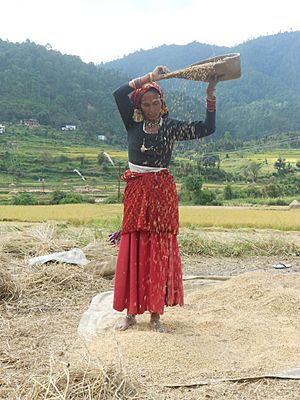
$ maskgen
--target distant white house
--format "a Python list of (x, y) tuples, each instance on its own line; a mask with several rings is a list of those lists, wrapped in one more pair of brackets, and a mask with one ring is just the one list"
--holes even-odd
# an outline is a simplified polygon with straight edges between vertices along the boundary
[(1, 134), (5, 133), (5, 125), (0, 124), (0, 134)]
[(97, 135), (98, 140), (100, 140), (105, 141), (106, 140), (106, 136), (104, 135)]
[(61, 128), (63, 131), (68, 130), (68, 131), (72, 130), (76, 130), (77, 126), (76, 128), (76, 125), (70, 124), (68, 124)]

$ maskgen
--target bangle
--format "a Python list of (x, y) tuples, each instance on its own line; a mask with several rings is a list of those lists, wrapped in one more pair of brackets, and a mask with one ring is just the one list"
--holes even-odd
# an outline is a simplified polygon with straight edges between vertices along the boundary
[(149, 79), (152, 84), (153, 81), (153, 74), (151, 71), (149, 74)]
[(131, 80), (129, 83), (129, 85), (133, 87), (134, 90), (136, 90), (136, 85), (134, 80)]
[(138, 78), (134, 80), (134, 84), (136, 89), (140, 89), (142, 86), (142, 82), (141, 78)]
[(215, 97), (212, 99), (206, 98), (206, 105), (207, 111), (211, 112), (215, 112), (216, 110), (216, 99)]

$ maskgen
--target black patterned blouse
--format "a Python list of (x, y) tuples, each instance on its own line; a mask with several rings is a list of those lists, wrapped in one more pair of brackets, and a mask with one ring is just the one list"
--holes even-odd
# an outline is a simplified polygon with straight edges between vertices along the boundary
[(206, 117), (205, 121), (196, 121), (190, 122), (172, 119), (167, 116), (162, 119), (162, 124), (157, 134), (150, 133), (145, 133), (143, 129), (143, 122), (137, 123), (132, 120), (133, 112), (133, 106), (128, 95), (134, 90), (128, 84), (124, 84), (113, 93), (115, 99), (123, 122), (127, 131), (128, 139), (128, 158), (131, 163), (142, 166), (167, 168), (169, 165), (175, 141), (179, 141), (197, 139), (210, 135), (215, 131), (215, 118), (216, 112), (206, 110)]

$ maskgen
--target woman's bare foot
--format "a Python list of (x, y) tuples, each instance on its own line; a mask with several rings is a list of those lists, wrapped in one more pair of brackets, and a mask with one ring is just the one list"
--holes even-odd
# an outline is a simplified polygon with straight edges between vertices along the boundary
[(150, 326), (152, 330), (158, 332), (163, 333), (165, 331), (163, 327), (160, 322), (160, 315), (156, 313), (152, 313), (151, 315), (150, 322)]
[(128, 315), (120, 321), (115, 325), (115, 329), (122, 331), (123, 331), (127, 330), (130, 326), (135, 325), (137, 321), (136, 320), (135, 315)]

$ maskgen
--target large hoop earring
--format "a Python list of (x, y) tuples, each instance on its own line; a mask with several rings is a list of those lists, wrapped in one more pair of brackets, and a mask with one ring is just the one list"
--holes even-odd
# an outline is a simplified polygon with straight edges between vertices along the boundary
[(144, 120), (143, 114), (142, 114), (141, 110), (137, 109), (134, 109), (133, 116), (133, 121), (137, 123), (143, 122)]

